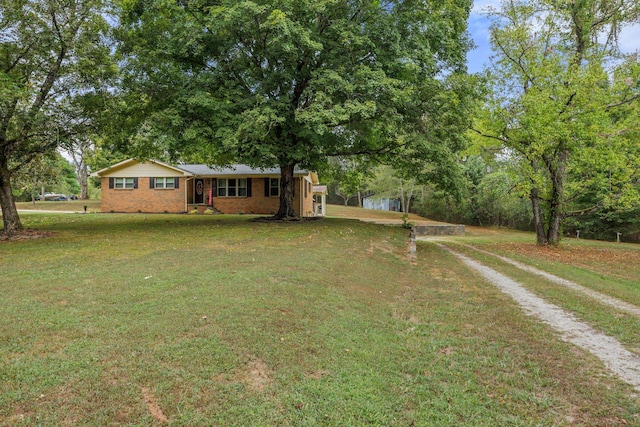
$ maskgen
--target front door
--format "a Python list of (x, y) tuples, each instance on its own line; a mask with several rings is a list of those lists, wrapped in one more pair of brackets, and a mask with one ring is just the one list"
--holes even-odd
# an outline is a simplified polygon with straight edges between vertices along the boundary
[(194, 204), (203, 204), (204, 202), (204, 180), (202, 179), (195, 179), (194, 182)]

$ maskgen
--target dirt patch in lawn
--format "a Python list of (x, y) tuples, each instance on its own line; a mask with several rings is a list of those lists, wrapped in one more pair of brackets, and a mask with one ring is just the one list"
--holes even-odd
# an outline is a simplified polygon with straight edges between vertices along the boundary
[(51, 232), (34, 229), (24, 229), (17, 231), (10, 233), (12, 234), (7, 234), (3, 231), (0, 231), (0, 241), (15, 241), (35, 239), (42, 238), (50, 237), (55, 235), (55, 233)]
[(152, 393), (150, 389), (146, 387), (141, 387), (145, 402), (150, 413), (159, 423), (163, 424), (169, 421), (165, 414), (157, 403), (156, 396)]
[(304, 375), (308, 378), (319, 380), (328, 375), (330, 375), (330, 371), (320, 370), (318, 371), (314, 371), (308, 372)]
[(377, 251), (387, 254), (395, 252), (394, 251), (393, 247), (385, 238), (379, 241), (375, 240), (371, 240), (369, 246), (367, 250), (367, 254), (372, 255)]
[(271, 384), (271, 371), (265, 362), (261, 359), (257, 359), (249, 362), (245, 367), (240, 376), (241, 381), (245, 383), (248, 388), (253, 391), (258, 392), (262, 391)]
[(518, 254), (524, 257), (576, 266), (599, 273), (636, 281), (640, 276), (640, 250), (620, 248), (601, 248), (573, 245), (564, 243), (559, 247), (520, 243), (500, 243), (491, 246), (499, 251)]
[[(242, 368), (231, 374), (221, 373), (215, 377), (215, 381), (223, 385), (243, 383), (247, 389), (253, 392), (263, 392), (272, 382), (272, 372), (269, 367), (261, 358), (248, 361)], [(286, 315), (287, 314), (281, 311), (282, 315)]]

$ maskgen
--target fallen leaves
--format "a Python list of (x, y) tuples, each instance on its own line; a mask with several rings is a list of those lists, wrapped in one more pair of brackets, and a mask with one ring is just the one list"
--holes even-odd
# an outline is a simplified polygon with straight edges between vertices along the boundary
[(604, 274), (632, 279), (638, 279), (640, 262), (640, 251), (621, 247), (600, 247), (564, 244), (558, 247), (552, 246), (542, 246), (534, 244), (516, 243), (503, 243), (494, 245), (499, 251), (513, 253), (529, 258), (577, 266)]

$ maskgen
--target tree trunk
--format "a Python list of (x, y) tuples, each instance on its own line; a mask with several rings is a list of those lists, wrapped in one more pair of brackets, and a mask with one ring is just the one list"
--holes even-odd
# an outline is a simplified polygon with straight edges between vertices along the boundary
[(533, 216), (538, 245), (543, 245), (547, 243), (547, 240), (544, 225), (544, 220), (540, 205), (539, 188), (532, 188), (530, 192), (530, 198), (532, 205)]
[(335, 191), (334, 190), (335, 195), (339, 197), (343, 200), (344, 204), (344, 206), (348, 206), (348, 202), (350, 198), (350, 197), (344, 195), (340, 192), (339, 187), (340, 186), (336, 186)]
[(552, 245), (559, 245), (561, 238), (561, 229), (562, 215), (558, 212), (552, 209), (550, 217), (550, 221), (549, 228), (547, 236), (547, 242)]
[(280, 190), (280, 204), (278, 212), (275, 214), (274, 219), (287, 219), (298, 218), (294, 208), (294, 189), (295, 185), (294, 178), (294, 172), (295, 164), (291, 164), (289, 165), (281, 165)]
[(0, 166), (0, 206), (2, 209), (2, 215), (4, 228), (4, 232), (8, 235), (11, 235), (14, 231), (18, 231), (23, 229), (12, 194), (10, 178), (10, 173), (5, 163), (1, 161)]
[(81, 166), (77, 168), (77, 174), (80, 186), (81, 192), (79, 199), (84, 200), (89, 199), (88, 190), (88, 175), (89, 175), (87, 166), (83, 160)]
[(548, 221), (547, 242), (553, 245), (559, 245), (561, 238), (561, 228), (563, 216), (564, 200), (564, 184), (566, 172), (566, 165), (568, 154), (567, 150), (563, 148), (557, 156), (557, 162), (554, 168), (548, 168), (551, 175), (552, 187), (549, 215)]
[(89, 174), (85, 159), (86, 157), (86, 151), (89, 149), (85, 146), (80, 146), (77, 152), (72, 149), (67, 150), (71, 156), (75, 167), (76, 173), (81, 190), (80, 197), (81, 200), (85, 200), (89, 199), (88, 190), (88, 178)]
[(410, 212), (410, 207), (411, 201), (413, 196), (414, 188), (415, 187), (411, 186), (409, 191), (404, 193), (405, 194), (406, 202), (405, 201), (404, 206), (405, 208), (404, 213), (409, 214)]

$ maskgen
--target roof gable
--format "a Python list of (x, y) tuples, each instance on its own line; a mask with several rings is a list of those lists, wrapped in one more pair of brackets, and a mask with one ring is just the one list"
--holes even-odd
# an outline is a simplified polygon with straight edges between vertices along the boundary
[(93, 173), (90, 176), (103, 177), (156, 177), (160, 176), (164, 177), (191, 176), (191, 172), (155, 160), (139, 161), (135, 159), (129, 159)]

